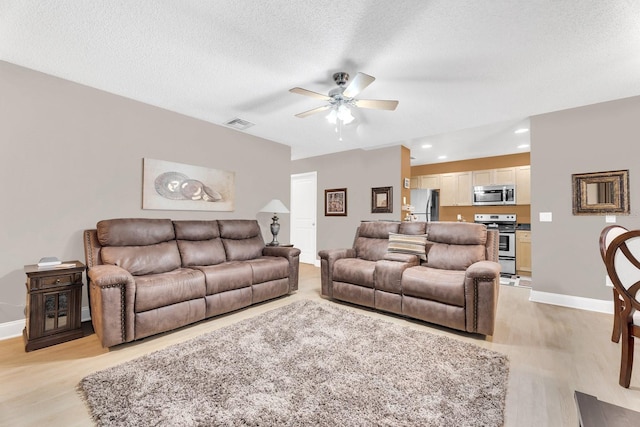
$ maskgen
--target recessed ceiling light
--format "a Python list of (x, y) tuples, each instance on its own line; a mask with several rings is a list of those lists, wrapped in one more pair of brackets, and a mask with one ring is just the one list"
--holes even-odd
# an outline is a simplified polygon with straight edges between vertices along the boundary
[(445, 155), (440, 155), (442, 156), (438, 156), (438, 159), (445, 159), (448, 157)]
[(518, 145), (517, 148), (529, 148), (530, 145), (528, 144), (520, 144), (522, 145)]
[(424, 144), (423, 143), (422, 148), (432, 148), (432, 145), (430, 144)]
[(527, 128), (522, 128), (518, 129), (513, 133), (518, 134), (525, 133), (529, 131), (529, 129)]

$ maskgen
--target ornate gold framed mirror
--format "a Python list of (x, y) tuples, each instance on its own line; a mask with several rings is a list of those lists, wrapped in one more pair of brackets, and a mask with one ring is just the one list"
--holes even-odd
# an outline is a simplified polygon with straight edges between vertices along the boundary
[(628, 170), (577, 174), (572, 174), (573, 188), (573, 215), (608, 215), (612, 214), (627, 215), (630, 213), (629, 193), (629, 183)]

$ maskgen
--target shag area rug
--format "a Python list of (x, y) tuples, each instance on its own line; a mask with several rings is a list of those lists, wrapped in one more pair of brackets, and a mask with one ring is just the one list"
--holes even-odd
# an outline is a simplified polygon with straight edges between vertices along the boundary
[(405, 327), (352, 312), (333, 303), (299, 301), (249, 319), (85, 377), (78, 386), (97, 424), (103, 426), (487, 426), (502, 426), (508, 374), (508, 360), (504, 355), (461, 341)]

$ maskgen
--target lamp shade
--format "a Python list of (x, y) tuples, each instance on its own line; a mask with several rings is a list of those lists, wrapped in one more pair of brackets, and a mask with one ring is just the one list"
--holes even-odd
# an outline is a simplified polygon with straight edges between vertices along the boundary
[(260, 211), (261, 212), (284, 213), (289, 213), (289, 211), (283, 203), (278, 199), (273, 199), (263, 207)]

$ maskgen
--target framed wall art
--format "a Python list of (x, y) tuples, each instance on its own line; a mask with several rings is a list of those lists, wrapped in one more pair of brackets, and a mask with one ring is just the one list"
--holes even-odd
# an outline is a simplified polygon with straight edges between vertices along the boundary
[(341, 188), (339, 189), (331, 189), (325, 190), (325, 216), (347, 216), (347, 188)]
[(160, 160), (143, 158), (143, 209), (171, 210), (234, 211), (235, 187), (235, 173), (227, 171)]
[(630, 215), (629, 188), (629, 170), (614, 171), (590, 173), (573, 174), (572, 179), (573, 201), (573, 215)]
[(393, 198), (392, 191), (393, 187), (378, 187), (376, 188), (372, 188), (372, 200), (371, 213), (393, 213)]

